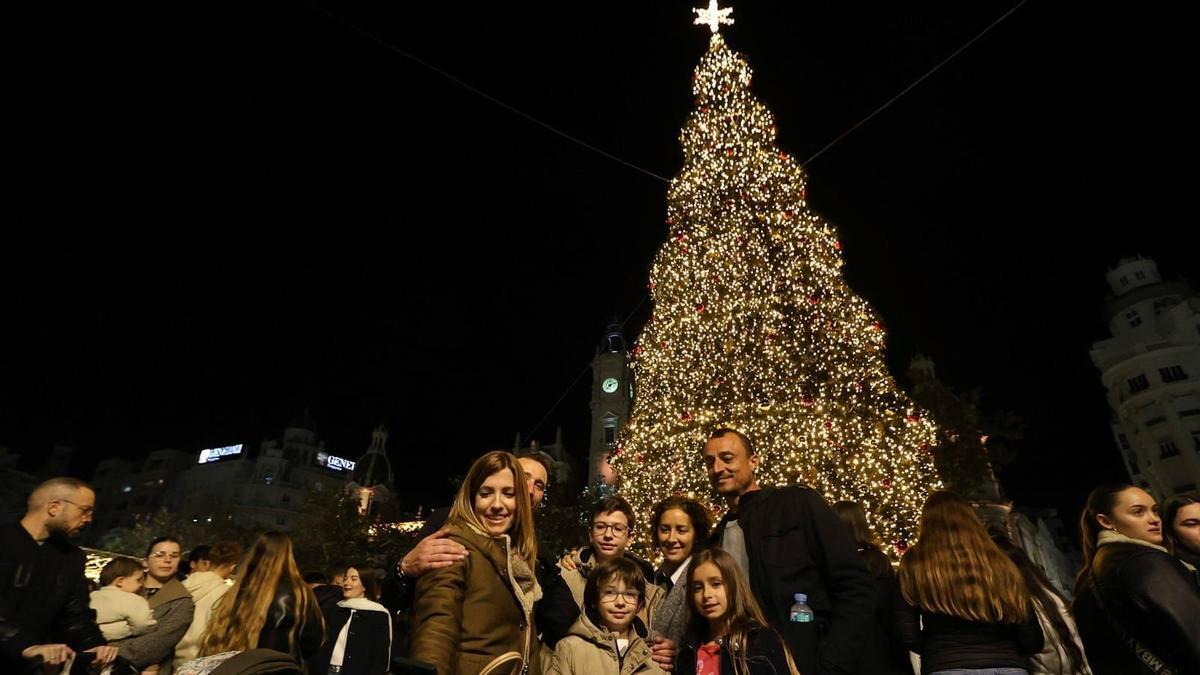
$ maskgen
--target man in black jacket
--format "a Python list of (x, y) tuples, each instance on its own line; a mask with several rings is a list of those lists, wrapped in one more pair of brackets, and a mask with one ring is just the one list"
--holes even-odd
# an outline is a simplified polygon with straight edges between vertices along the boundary
[[(845, 527), (820, 494), (807, 486), (760, 487), (754, 474), (760, 461), (749, 438), (737, 430), (721, 428), (712, 433), (702, 452), (711, 482), (730, 508), (714, 531), (710, 543), (730, 553), (746, 573), (755, 596), (771, 625), (783, 636), (801, 673), (825, 675), (859, 673), (857, 643), (873, 617), (875, 599), (872, 580)], [(816, 619), (806, 623), (790, 621), (789, 610), (797, 593), (804, 593)]]
[(84, 482), (71, 478), (54, 478), (39, 485), (30, 496), (26, 515), (18, 522), (0, 526), (0, 672), (9, 673), (41, 672), (43, 665), (60, 669), (75, 652), (86, 652), (94, 662), (108, 664), (116, 658), (117, 648), (106, 646), (90, 606), (84, 571), (86, 555), (67, 540), (91, 521), (96, 495)]

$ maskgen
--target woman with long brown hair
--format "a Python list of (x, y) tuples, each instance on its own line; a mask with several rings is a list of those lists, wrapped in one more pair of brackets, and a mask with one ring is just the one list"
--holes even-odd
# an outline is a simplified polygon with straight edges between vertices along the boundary
[(1080, 521), (1084, 565), (1076, 579), (1074, 614), (1094, 675), (1136, 675), (1146, 673), (1200, 673), (1200, 594), (1194, 574), (1180, 561), (1169, 554), (1163, 544), (1162, 524), (1154, 498), (1141, 488), (1125, 484), (1104, 484), (1091, 491)]
[(475, 460), (456, 495), (446, 526), (450, 538), (466, 547), (468, 555), (462, 562), (426, 573), (417, 580), (413, 613), (412, 658), (436, 665), (439, 675), (472, 675), (501, 664), (524, 663), (530, 673), (540, 673), (533, 609), (542, 592), (534, 574), (537, 549), (530, 498), (521, 464), (510, 452), (492, 451)]
[(1168, 549), (1179, 559), (1194, 568), (1200, 568), (1200, 492), (1178, 494), (1167, 502), (1164, 514), (1164, 536)]
[(1054, 587), (1041, 568), (1032, 561), (1024, 551), (1006, 536), (994, 534), (993, 541), (1017, 566), (1033, 599), (1045, 639), (1043, 649), (1031, 658), (1031, 675), (1093, 675), (1084, 652), (1075, 622), (1067, 607), (1067, 601)]
[(1030, 594), (1017, 567), (994, 543), (969, 503), (951, 493), (938, 491), (928, 497), (921, 516), (918, 542), (902, 557), (899, 570), (899, 596), (895, 605), (896, 631), (906, 648), (921, 655), (923, 675), (952, 671), (957, 674), (984, 671), (998, 675), (1027, 675), (1029, 657), (1042, 649), (1043, 637)]
[(719, 548), (709, 548), (695, 553), (688, 571), (687, 581), (691, 619), (674, 672), (684, 675), (715, 672), (724, 675), (799, 675), (794, 661), (781, 637), (768, 623), (754, 596), (746, 577), (732, 556)]
[(285, 533), (270, 531), (259, 536), (238, 567), (235, 584), (221, 597), (214, 608), (199, 652), (200, 656), (259, 648), (270, 649), (292, 655), (302, 665), (316, 654), (321, 646), (324, 635), (323, 619), (315, 597), (301, 576), (294, 559), (291, 539)]
[(893, 618), (897, 584), (895, 572), (867, 521), (865, 510), (860, 503), (852, 501), (839, 501), (833, 505), (833, 510), (849, 532), (857, 550), (871, 574), (876, 594), (875, 624), (869, 626), (862, 639), (860, 667), (863, 672), (897, 675), (911, 675), (912, 667), (908, 651), (900, 642), (895, 632)]

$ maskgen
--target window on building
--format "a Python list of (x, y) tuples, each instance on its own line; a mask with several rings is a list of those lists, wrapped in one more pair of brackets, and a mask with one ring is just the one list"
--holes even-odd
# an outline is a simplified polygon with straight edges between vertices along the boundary
[(611, 444), (615, 443), (616, 431), (615, 426), (605, 426), (604, 431), (604, 444)]
[(1183, 493), (1192, 492), (1196, 490), (1196, 483), (1185, 483), (1174, 487), (1174, 491), (1176, 494)]
[(1181, 453), (1178, 448), (1172, 440), (1167, 440), (1159, 443), (1160, 453), (1160, 459), (1165, 459), (1171, 457), (1177, 456)]
[(1138, 280), (1143, 280), (1145, 279), (1145, 275), (1143, 271), (1136, 271), (1135, 274), (1135, 278)]
[(1134, 394), (1144, 390), (1149, 387), (1148, 379), (1145, 374), (1140, 374), (1133, 378), (1131, 378), (1127, 381), (1129, 388), (1130, 394)]
[(1200, 453), (1200, 430), (1191, 430), (1191, 435), (1193, 442), (1193, 447), (1196, 452)]
[(1187, 379), (1187, 375), (1183, 370), (1181, 366), (1177, 365), (1158, 369), (1164, 383), (1185, 380)]
[(273, 483), (273, 475), (269, 474), (264, 475), (264, 480), (265, 484), (270, 485)]
[(286, 520), (283, 516), (278, 516), (276, 519), (276, 525), (279, 526), (283, 526), (286, 524)]
[(1137, 457), (1135, 453), (1129, 452), (1131, 453), (1127, 453), (1127, 460), (1132, 474), (1139, 474), (1140, 470), (1138, 466)]
[(1193, 408), (1179, 411), (1178, 416), (1182, 418), (1200, 415), (1200, 408)]
[(290, 495), (286, 494), (282, 494), (281, 501), (284, 503), (290, 503)]
[(1119, 444), (1122, 450), (1129, 450), (1131, 447), (1127, 437), (1124, 433), (1119, 433), (1117, 436)]
[(1144, 425), (1147, 427), (1155, 426), (1166, 422), (1165, 416), (1157, 416), (1146, 420)]
[(1127, 320), (1128, 324), (1131, 328), (1141, 325), (1142, 321), (1139, 314), (1136, 310), (1132, 310), (1127, 312), (1125, 316)]
[(1129, 285), (1129, 281), (1127, 277), (1121, 277), (1120, 280), (1120, 286), (1125, 287)]

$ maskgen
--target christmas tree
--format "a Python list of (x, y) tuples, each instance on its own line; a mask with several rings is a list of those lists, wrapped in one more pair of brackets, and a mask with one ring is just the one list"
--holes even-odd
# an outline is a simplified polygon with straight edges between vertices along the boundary
[(681, 133), (685, 164), (668, 189), (668, 239), (655, 258), (649, 286), (655, 308), (632, 353), (636, 398), (630, 420), (620, 435), (613, 462), (622, 475), (621, 491), (644, 517), (656, 501), (675, 493), (706, 499), (713, 495), (700, 453), (711, 429), (728, 425), (750, 435), (760, 456), (759, 483), (769, 485), (808, 484), (830, 498), (861, 501), (877, 534), (899, 554), (915, 536), (920, 508), (929, 491), (940, 486), (930, 455), (937, 428), (898, 387), (883, 362), (884, 328), (870, 305), (850, 290), (841, 275), (841, 246), (835, 229), (806, 205), (805, 172), (793, 158), (775, 146), (776, 128), (770, 111), (750, 92), (751, 70), (743, 58), (729, 49), (716, 28), (729, 17), (714, 6), (698, 11), (714, 33), (692, 81), (696, 104)]

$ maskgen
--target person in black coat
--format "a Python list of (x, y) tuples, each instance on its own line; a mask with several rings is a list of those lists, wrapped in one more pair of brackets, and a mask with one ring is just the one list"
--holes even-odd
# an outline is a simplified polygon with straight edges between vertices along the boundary
[(884, 675), (911, 675), (913, 670), (908, 650), (901, 643), (895, 631), (893, 612), (898, 583), (891, 562), (882, 551), (867, 522), (865, 511), (860, 503), (851, 501), (839, 501), (833, 505), (833, 509), (847, 529), (871, 575), (876, 593), (876, 603), (875, 620), (869, 628), (862, 644), (860, 666), (861, 672)]
[[(802, 674), (860, 673), (858, 649), (875, 610), (874, 587), (869, 572), (843, 525), (820, 494), (806, 486), (760, 487), (754, 475), (759, 463), (751, 439), (734, 429), (716, 429), (702, 450), (709, 478), (731, 509), (717, 525), (709, 543), (730, 553), (749, 578), (751, 588), (769, 624), (781, 634)], [(794, 594), (805, 593), (816, 620), (802, 624), (788, 620)]]
[(943, 671), (996, 669), (1026, 672), (1030, 657), (1042, 649), (1044, 638), (1030, 593), (1017, 566), (992, 540), (969, 503), (949, 492), (936, 492), (929, 496), (922, 511), (918, 543), (909, 549), (900, 562), (898, 591), (894, 607), (896, 631), (903, 645), (921, 655), (921, 672), (926, 675)]
[(388, 671), (391, 658), (392, 629), (390, 612), (378, 602), (380, 584), (372, 574), (359, 572), (365, 567), (351, 566), (345, 572), (343, 579), (343, 600), (324, 608), (326, 631), (325, 643), (320, 652), (310, 665), (310, 675), (327, 675), (333, 666), (342, 675), (380, 675)]
[(87, 652), (99, 662), (110, 663), (116, 658), (116, 648), (106, 646), (91, 609), (84, 575), (85, 553), (67, 540), (90, 522), (95, 503), (95, 494), (84, 482), (69, 478), (54, 478), (39, 485), (29, 497), (27, 514), (18, 522), (0, 525), (0, 673), (41, 672), (42, 663), (61, 666), (73, 652)]
[(1154, 499), (1141, 488), (1121, 484), (1098, 486), (1090, 495), (1080, 523), (1084, 564), (1077, 578), (1073, 612), (1094, 675), (1136, 675), (1162, 672), (1163, 667), (1180, 674), (1200, 674), (1200, 591), (1193, 571), (1166, 551), (1163, 544), (1162, 526)]

